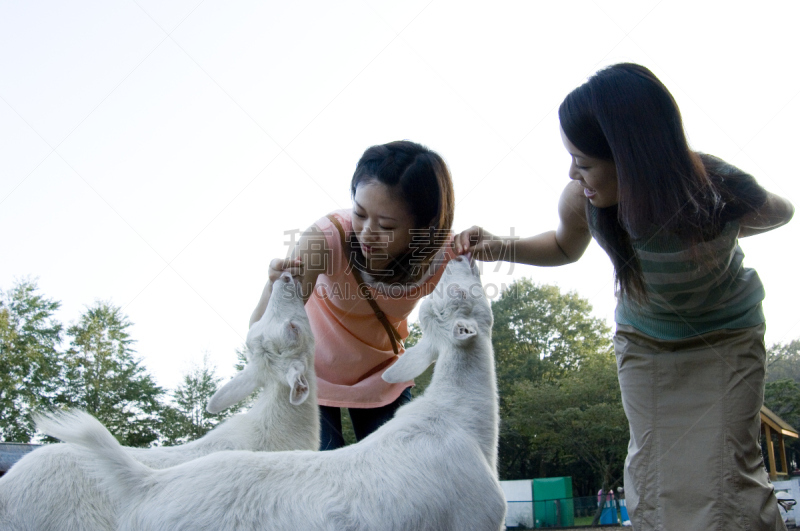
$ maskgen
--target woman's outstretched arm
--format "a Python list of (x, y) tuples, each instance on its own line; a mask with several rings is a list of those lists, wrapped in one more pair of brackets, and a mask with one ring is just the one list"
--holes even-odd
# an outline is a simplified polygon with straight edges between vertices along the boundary
[(454, 246), (457, 253), (472, 252), (476, 259), (484, 261), (493, 261), (500, 260), (524, 264), (542, 266), (558, 266), (575, 262), (583, 255), (591, 240), (591, 236), (586, 218), (585, 207), (586, 198), (583, 194), (583, 188), (577, 181), (570, 181), (561, 194), (558, 207), (559, 223), (558, 228), (531, 237), (519, 239), (505, 238), (495, 236), (480, 227), (474, 226), (457, 235), (454, 239)]
[(324, 233), (315, 226), (311, 226), (300, 238), (295, 248), (291, 250), (288, 257), (273, 259), (270, 263), (268, 271), (268, 279), (256, 307), (251, 315), (249, 326), (258, 321), (263, 315), (271, 295), (272, 285), (284, 271), (288, 271), (300, 281), (304, 301), (308, 300), (314, 290), (318, 276), (325, 271), (325, 267), (330, 263), (329, 258), (330, 253)]

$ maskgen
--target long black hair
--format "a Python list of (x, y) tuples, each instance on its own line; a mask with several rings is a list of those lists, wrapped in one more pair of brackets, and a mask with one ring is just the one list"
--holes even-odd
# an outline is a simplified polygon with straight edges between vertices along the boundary
[(559, 119), (565, 135), (577, 148), (588, 156), (613, 161), (617, 170), (619, 203), (609, 208), (596, 208), (587, 201), (587, 217), (592, 234), (612, 259), (619, 293), (642, 302), (647, 296), (640, 265), (630, 240), (651, 237), (661, 231), (678, 236), (691, 248), (718, 235), (727, 222), (761, 206), (766, 199), (766, 193), (751, 176), (714, 157), (699, 154), (690, 149), (685, 135), (680, 111), (671, 93), (649, 69), (637, 64), (621, 63), (600, 70), (566, 97), (559, 108)]
[[(420, 144), (405, 140), (370, 147), (364, 153), (358, 163), (351, 182), (351, 194), (354, 198), (357, 188), (361, 184), (374, 181), (379, 182), (397, 191), (399, 201), (403, 202), (412, 216), (413, 226), (416, 230), (409, 251), (394, 259), (387, 269), (390, 273), (380, 276), (373, 275), (378, 280), (388, 283), (403, 283), (415, 280), (424, 274), (427, 266), (445, 242), (453, 223), (455, 201), (451, 176), (444, 160), (435, 152)], [(349, 255), (351, 265), (364, 270), (365, 261), (360, 248), (351, 236)]]

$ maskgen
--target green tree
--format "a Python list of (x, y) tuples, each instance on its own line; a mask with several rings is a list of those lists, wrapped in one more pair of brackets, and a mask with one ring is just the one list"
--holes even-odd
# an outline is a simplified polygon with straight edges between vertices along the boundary
[(134, 355), (133, 342), (128, 331), (131, 324), (120, 308), (104, 302), (97, 302), (83, 313), (77, 323), (68, 328), (71, 343), (66, 362), (66, 388), (61, 401), (65, 406), (86, 410), (97, 418), (127, 446), (147, 446), (158, 438), (157, 426), (163, 408), (159, 400), (163, 392)]
[(591, 305), (574, 292), (562, 293), (555, 285), (538, 285), (524, 277), (511, 284), (492, 305), (494, 324), (492, 333), (502, 398), (516, 381), (544, 382), (555, 380), (569, 371), (576, 369), (587, 355), (601, 351), (608, 351), (610, 343), (610, 330), (603, 320), (591, 316)]
[(580, 366), (557, 380), (536, 384), (532, 382), (519, 382), (508, 399), (508, 421), (515, 426), (519, 434), (526, 438), (532, 450), (552, 461), (567, 465), (578, 462), (590, 468), (602, 483), (604, 489), (613, 488), (621, 484), (623, 465), (629, 438), (628, 424), (622, 407), (620, 389), (618, 385), (615, 356), (609, 352), (601, 352), (584, 358)]
[[(537, 392), (541, 389), (554, 393), (560, 381), (581, 369), (586, 362), (599, 355), (607, 357), (612, 351), (609, 328), (603, 320), (591, 316), (591, 305), (575, 293), (562, 293), (557, 286), (536, 284), (524, 278), (513, 283), (492, 305), (494, 317), (493, 340), (497, 369), (501, 419), (498, 470), (503, 479), (520, 479), (558, 475), (571, 475), (565, 472), (572, 462), (567, 454), (560, 451), (557, 440), (530, 431), (532, 422), (540, 422), (538, 417), (529, 419), (519, 410), (523, 391)], [(573, 477), (574, 484), (596, 482), (599, 478)], [(512, 412), (509, 399), (517, 395), (516, 410)], [(618, 389), (614, 373), (613, 385)]]
[[(767, 366), (764, 404), (796, 429), (800, 429), (800, 340), (796, 339), (786, 344), (774, 344), (767, 349)], [(800, 451), (800, 440), (787, 438), (785, 442), (789, 459), (797, 462)]]
[(172, 392), (171, 404), (167, 406), (162, 414), (162, 425), (161, 430), (163, 445), (168, 446), (179, 445), (200, 438), (217, 425), (221, 421), (239, 411), (242, 406), (235, 406), (217, 414), (212, 414), (205, 410), (209, 400), (217, 390), (221, 379), (216, 376), (215, 368), (210, 365), (207, 353), (203, 358), (202, 365), (196, 365), (183, 375), (183, 382)]
[[(795, 381), (791, 379), (784, 379), (767, 382), (765, 386), (764, 403), (767, 407), (779, 416), (791, 426), (796, 429), (800, 428), (800, 385)], [(792, 455), (796, 456), (800, 455), (800, 441), (792, 438), (786, 438), (785, 443), (790, 461)]]
[[(237, 360), (234, 366), (235, 370), (239, 372), (243, 370), (248, 362), (247, 357), (248, 349), (245, 343), (235, 350)], [(229, 411), (237, 412), (251, 407), (259, 395), (261, 389), (257, 389), (248, 397), (235, 406)]]
[(5, 441), (29, 442), (36, 431), (31, 419), (32, 411), (46, 409), (52, 406), (58, 393), (62, 370), (62, 354), (57, 350), (61, 341), (62, 325), (52, 316), (61, 304), (39, 294), (36, 282), (29, 280), (19, 281), (9, 292), (0, 292), (0, 438)]
[[(424, 371), (424, 372), (414, 379), (415, 384), (411, 391), (413, 399), (415, 398), (423, 393), (431, 381), (435, 364), (433, 364)], [(416, 345), (422, 337), (422, 331), (419, 323), (413, 323), (409, 325), (409, 335), (404, 342), (406, 348)]]
[(777, 344), (770, 346), (767, 350), (767, 382), (789, 379), (800, 384), (800, 340), (794, 340), (787, 344)]
[(246, 345), (247, 344), (243, 344), (235, 350), (237, 360), (234, 366), (237, 372), (243, 371), (247, 363), (247, 355), (248, 349)]
[(408, 337), (404, 341), (404, 346), (407, 348), (416, 345), (422, 337), (422, 332), (420, 324), (416, 322), (409, 324), (408, 329), (409, 333)]
[(789, 379), (768, 382), (765, 386), (764, 404), (771, 410), (795, 428), (800, 426), (800, 385), (793, 380)]

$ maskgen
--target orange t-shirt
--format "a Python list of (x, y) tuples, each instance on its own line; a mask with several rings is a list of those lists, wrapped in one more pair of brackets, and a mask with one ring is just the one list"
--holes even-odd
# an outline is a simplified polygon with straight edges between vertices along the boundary
[[(315, 367), (318, 385), (319, 405), (337, 407), (376, 408), (392, 403), (412, 382), (389, 384), (382, 379), (380, 374), (399, 357), (393, 352), (389, 336), (367, 301), (358, 294), (358, 283), (350, 271), (350, 266), (337, 229), (328, 217), (323, 217), (314, 224), (324, 233), (330, 253), (331, 264), (325, 264), (327, 271), (318, 276), (314, 292), (305, 305), (315, 337)], [(432, 273), (414, 285), (380, 285), (369, 288), (374, 299), (404, 340), (408, 335), (407, 318), (420, 299), (432, 292), (441, 277), (446, 264), (455, 254), (450, 244), (452, 234), (432, 262)], [(351, 211), (341, 210), (332, 213), (346, 232), (352, 231)]]

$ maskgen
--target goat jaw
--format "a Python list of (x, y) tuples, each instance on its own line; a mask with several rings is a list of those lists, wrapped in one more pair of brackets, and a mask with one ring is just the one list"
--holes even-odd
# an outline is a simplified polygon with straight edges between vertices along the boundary
[(309, 392), (309, 386), (305, 376), (305, 366), (299, 362), (293, 362), (290, 366), (286, 374), (287, 381), (291, 389), (289, 401), (293, 405), (300, 405), (308, 398)]

